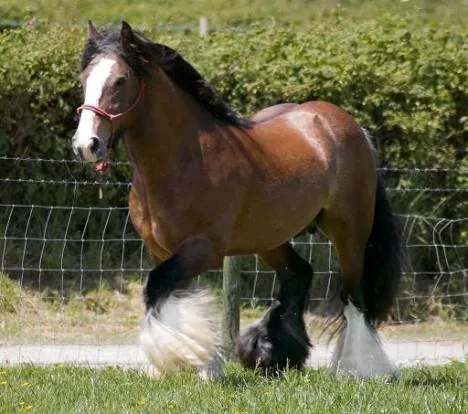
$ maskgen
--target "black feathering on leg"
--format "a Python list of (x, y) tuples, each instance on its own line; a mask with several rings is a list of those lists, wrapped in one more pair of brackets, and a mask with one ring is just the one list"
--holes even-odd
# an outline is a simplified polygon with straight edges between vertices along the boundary
[(280, 289), (275, 301), (260, 321), (249, 327), (241, 337), (238, 346), (238, 355), (244, 366), (251, 368), (258, 368), (273, 372), (281, 371), (287, 368), (294, 368), (299, 369), (303, 368), (311, 346), (306, 330), (303, 317), (306, 301), (313, 276), (313, 270), (310, 264), (296, 253), (289, 243), (263, 256), (267, 262), (276, 270), (280, 280)]
[(146, 307), (146, 310), (153, 308), (159, 304), (171, 294), (175, 290), (178, 283), (184, 279), (184, 271), (179, 256), (176, 254), (149, 272), (148, 277), (143, 292), (143, 296)]
[(302, 312), (298, 311), (287, 310), (279, 301), (275, 301), (262, 319), (262, 320), (253, 325), (241, 336), (238, 346), (238, 355), (243, 365), (249, 368), (254, 369), (259, 368), (268, 371), (270, 370), (274, 372), (288, 368), (302, 369), (309, 354), (309, 350), (311, 345), (307, 335), (302, 316)]

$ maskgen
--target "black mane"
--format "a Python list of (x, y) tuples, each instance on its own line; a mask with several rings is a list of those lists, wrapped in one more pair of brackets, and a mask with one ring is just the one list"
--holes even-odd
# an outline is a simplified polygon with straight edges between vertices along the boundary
[(134, 32), (136, 42), (131, 49), (123, 47), (119, 32), (112, 30), (101, 31), (99, 40), (88, 40), (81, 60), (81, 72), (85, 69), (95, 56), (102, 53), (115, 53), (125, 61), (139, 77), (148, 77), (150, 74), (147, 67), (142, 62), (142, 57), (161, 67), (169, 77), (173, 81), (183, 90), (188, 93), (202, 106), (218, 119), (234, 126), (248, 128), (252, 123), (249, 119), (241, 116), (231, 109), (192, 65), (185, 60), (178, 52), (165, 45), (151, 42), (139, 33)]

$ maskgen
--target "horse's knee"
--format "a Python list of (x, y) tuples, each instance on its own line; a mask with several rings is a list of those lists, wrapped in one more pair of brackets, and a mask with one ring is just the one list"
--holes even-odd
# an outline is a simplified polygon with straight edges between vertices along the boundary
[(144, 290), (144, 298), (147, 309), (154, 307), (159, 302), (168, 297), (171, 292), (178, 288), (182, 288), (186, 287), (192, 278), (216, 264), (219, 259), (213, 244), (209, 238), (205, 235), (195, 235), (185, 239), (178, 248), (175, 254), (155, 268), (149, 273)]
[(184, 270), (179, 256), (176, 254), (149, 272), (145, 286), (143, 290), (143, 296), (147, 311), (148, 310), (157, 306), (170, 295), (170, 293), (176, 289), (178, 283), (180, 283), (185, 277)]

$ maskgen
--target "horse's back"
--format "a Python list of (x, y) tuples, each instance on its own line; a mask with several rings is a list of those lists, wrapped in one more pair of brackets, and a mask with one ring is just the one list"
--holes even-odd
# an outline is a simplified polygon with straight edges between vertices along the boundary
[[(305, 104), (280, 104), (265, 109), (256, 114), (252, 119), (255, 123), (250, 135), (254, 144), (250, 153), (254, 152), (253, 147), (261, 156), (257, 164), (262, 164), (265, 169), (271, 169), (273, 174), (284, 174), (297, 181), (301, 175), (306, 174), (312, 169), (316, 178), (321, 175), (333, 175), (336, 154), (333, 132), (327, 122), (319, 114), (314, 112)], [(288, 179), (284, 176), (283, 181)]]
[[(338, 207), (345, 210), (348, 199), (357, 197), (359, 193), (374, 194), (376, 185), (376, 163), (372, 145), (364, 131), (353, 117), (343, 109), (331, 103), (320, 101), (309, 101), (293, 107), (282, 107), (287, 110), (255, 126), (259, 141), (284, 167), (277, 171), (299, 171), (295, 178), (297, 180), (302, 171), (304, 177), (308, 175), (311, 179), (300, 178), (298, 182), (309, 182), (311, 186), (308, 191), (313, 191), (322, 202), (322, 208)], [(337, 206), (337, 200), (340, 200), (341, 206)]]
[(352, 115), (340, 107), (329, 102), (321, 101), (309, 101), (300, 105), (300, 109), (319, 116), (323, 122), (327, 124), (335, 137), (347, 139), (354, 137), (355, 138), (361, 139), (363, 134), (362, 129)]
[(334, 145), (333, 149), (337, 164), (334, 193), (328, 203), (336, 205), (337, 199), (342, 204), (341, 208), (346, 209), (346, 199), (350, 197), (359, 198), (360, 193), (366, 198), (374, 195), (377, 181), (376, 170), (376, 162), (373, 145), (365, 131), (351, 115), (343, 109), (331, 103), (322, 101), (310, 101), (301, 105), (301, 109), (319, 117), (322, 123), (329, 131)]
[[(323, 101), (309, 101), (302, 104), (282, 104), (266, 109), (265, 116), (270, 110), (277, 113), (259, 124), (273, 135), (277, 135), (278, 131), (287, 130), (291, 146), (297, 145), (296, 151), (301, 146), (300, 141), (304, 140), (312, 144), (309, 148), (326, 161), (328, 173), (334, 173), (333, 165), (337, 163), (346, 168), (367, 170), (375, 170), (375, 163), (373, 147), (369, 138), (353, 116), (343, 109), (331, 103)], [(307, 151), (302, 151), (297, 153), (307, 156)], [(258, 115), (263, 116), (261, 111)]]
[(252, 119), (254, 123), (254, 135), (259, 142), (273, 152), (279, 153), (285, 156), (291, 152), (295, 154), (295, 158), (298, 162), (301, 158), (306, 162), (314, 162), (317, 168), (325, 168), (328, 174), (333, 174), (335, 165), (338, 161), (336, 157), (354, 162), (353, 156), (367, 158), (372, 156), (372, 148), (362, 129), (353, 117), (343, 109), (333, 104), (322, 101), (309, 101), (302, 104), (281, 104), (266, 108), (258, 113)]
[(313, 139), (317, 142), (332, 139), (340, 145), (346, 144), (346, 141), (355, 140), (362, 141), (367, 148), (369, 145), (362, 129), (355, 119), (347, 112), (343, 109), (331, 103), (323, 101), (308, 101), (302, 104), (288, 103), (284, 103), (265, 108), (257, 113), (252, 118), (255, 126), (264, 128), (274, 131), (285, 129), (291, 132), (291, 135), (295, 135), (292, 130), (296, 130), (301, 134)]
[(283, 103), (279, 104), (265, 108), (256, 113), (256, 114), (250, 119), (256, 123), (260, 123), (268, 121), (273, 119), (292, 110), (293, 109), (298, 107), (299, 105), (295, 103)]
[[(311, 224), (319, 212), (330, 205), (338, 184), (339, 165), (343, 165), (341, 158), (348, 156), (342, 151), (340, 141), (345, 140), (338, 124), (345, 118), (344, 114), (330, 105), (312, 102), (300, 105), (284, 106), (268, 108), (260, 115), (265, 117), (262, 122), (256, 122), (247, 134), (238, 137), (244, 149), (239, 158), (247, 157), (251, 172), (248, 178), (240, 215), (237, 219), (231, 246), (235, 253), (243, 252), (240, 247), (260, 246), (263, 251), (285, 242)], [(257, 227), (262, 229), (258, 236), (269, 243), (265, 246), (251, 234), (248, 244), (244, 236), (250, 229)], [(272, 240), (276, 240), (276, 244), (269, 244)], [(330, 115), (334, 110), (336, 114)]]

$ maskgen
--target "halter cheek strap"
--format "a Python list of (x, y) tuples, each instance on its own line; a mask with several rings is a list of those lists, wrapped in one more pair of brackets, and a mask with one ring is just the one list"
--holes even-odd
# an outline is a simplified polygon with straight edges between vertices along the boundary
[(135, 109), (141, 100), (144, 94), (145, 86), (144, 81), (140, 81), (140, 85), (139, 92), (137, 97), (131, 106), (126, 110), (120, 113), (116, 114), (111, 114), (100, 108), (96, 106), (87, 104), (82, 105), (76, 109), (77, 113), (80, 113), (84, 110), (89, 110), (95, 113), (105, 119), (110, 123), (110, 135), (108, 143), (108, 149), (112, 149), (115, 144), (114, 139), (114, 134), (115, 130), (114, 125), (114, 121), (126, 115)]

